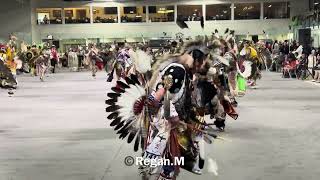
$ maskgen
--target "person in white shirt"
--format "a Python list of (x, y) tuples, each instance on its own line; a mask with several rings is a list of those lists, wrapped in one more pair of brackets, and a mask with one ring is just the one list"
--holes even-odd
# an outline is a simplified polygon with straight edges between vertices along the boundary
[(317, 62), (316, 51), (314, 50), (313, 49), (311, 53), (308, 57), (308, 60), (307, 64), (308, 70), (311, 75), (313, 80), (311, 81), (315, 81), (313, 75), (314, 67), (315, 67)]

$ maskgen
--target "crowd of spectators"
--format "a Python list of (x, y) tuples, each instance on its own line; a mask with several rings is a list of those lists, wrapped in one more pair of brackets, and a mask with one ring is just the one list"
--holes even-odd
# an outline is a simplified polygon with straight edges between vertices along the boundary
[(272, 59), (273, 59), (272, 63), (271, 70), (280, 71), (283, 73), (283, 77), (287, 77), (300, 79), (304, 80), (309, 79), (315, 82), (320, 83), (320, 48), (316, 49), (317, 48), (302, 45), (295, 41), (291, 42), (287, 41), (287, 40), (283, 42), (275, 40), (273, 43), (267, 43), (266, 47), (272, 52)]

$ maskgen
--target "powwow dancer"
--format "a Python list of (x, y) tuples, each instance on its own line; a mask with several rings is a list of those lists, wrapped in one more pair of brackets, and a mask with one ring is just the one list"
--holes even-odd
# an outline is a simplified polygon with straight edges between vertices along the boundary
[(97, 67), (97, 63), (103, 61), (99, 56), (99, 50), (97, 48), (95, 44), (91, 44), (93, 45), (90, 45), (89, 53), (88, 55), (89, 59), (89, 63), (93, 79), (94, 78), (96, 77), (97, 70), (98, 71)]
[[(110, 125), (113, 126), (122, 139), (128, 137), (127, 142), (130, 143), (134, 141), (134, 150), (137, 151), (140, 146), (143, 150), (143, 157), (147, 159), (153, 159), (166, 158), (172, 161), (176, 157), (186, 157), (186, 164), (181, 167), (200, 175), (204, 164), (203, 141), (210, 143), (212, 142), (211, 138), (216, 138), (218, 137), (204, 127), (210, 128), (204, 120), (204, 115), (210, 113), (214, 116), (214, 105), (216, 93), (215, 86), (208, 81), (204, 80), (200, 80), (194, 81), (197, 75), (202, 73), (205, 62), (208, 56), (209, 51), (203, 42), (198, 41), (188, 44), (182, 54), (165, 59), (156, 63), (153, 76), (147, 84), (146, 91), (134, 74), (129, 77), (125, 77), (125, 82), (117, 81), (117, 86), (112, 88), (113, 93), (108, 93), (109, 99), (105, 102), (110, 106), (105, 109), (110, 113), (107, 118), (112, 121)], [(179, 172), (179, 165), (174, 166), (168, 165), (154, 168), (143, 164), (140, 168), (142, 176), (146, 179), (175, 179)]]
[(43, 82), (44, 80), (46, 71), (49, 65), (50, 54), (51, 53), (45, 50), (43, 51), (42, 51), (40, 56), (38, 57), (37, 58), (35, 61), (37, 73), (38, 74), (41, 81)]
[(113, 80), (119, 80), (127, 75), (129, 71), (132, 67), (133, 63), (131, 58), (130, 57), (129, 52), (130, 48), (128, 47), (122, 47), (124, 48), (120, 49), (113, 66), (113, 68), (109, 76), (107, 81), (110, 82)]
[[(258, 58), (258, 54), (255, 48), (247, 41), (245, 41), (244, 44), (244, 48), (241, 50), (240, 55), (245, 57), (244, 66), (242, 67), (246, 67), (251, 66), (249, 69), (245, 68), (245, 71), (246, 73), (243, 72), (244, 76), (249, 80), (249, 86), (251, 86), (253, 88), (257, 88), (257, 79), (259, 79), (261, 78), (261, 74), (259, 69), (260, 61)], [(250, 73), (249, 77), (248, 75), (247, 77), (247, 73)]]
[(11, 51), (10, 47), (8, 47), (5, 45), (0, 45), (0, 87), (8, 89), (8, 92), (9, 96), (13, 96), (14, 92), (13, 93), (13, 89), (16, 89), (18, 84), (16, 76), (16, 72), (17, 64), (15, 60), (9, 58), (12, 58)]

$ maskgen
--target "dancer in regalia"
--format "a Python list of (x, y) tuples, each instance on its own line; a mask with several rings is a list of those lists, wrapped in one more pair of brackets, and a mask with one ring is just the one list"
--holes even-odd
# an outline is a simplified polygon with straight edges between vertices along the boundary
[[(257, 51), (249, 41), (245, 41), (244, 44), (244, 46), (240, 53), (240, 55), (245, 57), (245, 66), (251, 66), (249, 72), (247, 69), (244, 71), (251, 74), (247, 77), (244, 78), (248, 78), (249, 82), (249, 86), (250, 86), (253, 88), (257, 88), (257, 79), (259, 79), (261, 78), (261, 74), (259, 68), (260, 64), (260, 60), (259, 60)], [(246, 74), (245, 72), (244, 74)]]
[(41, 54), (35, 59), (35, 63), (37, 74), (42, 82), (44, 81), (45, 75), (46, 72), (48, 67), (49, 67), (50, 55), (50, 51), (49, 51), (45, 49), (43, 50), (42, 50)]
[(204, 42), (200, 41), (195, 41), (186, 45), (181, 54), (158, 60), (154, 66), (153, 77), (143, 86), (136, 76), (132, 75), (124, 78), (125, 82), (121, 81), (117, 81), (117, 85), (112, 88), (113, 93), (108, 93), (109, 99), (106, 100), (107, 107), (106, 111), (111, 113), (107, 117), (112, 121), (110, 125), (113, 126), (122, 139), (128, 137), (127, 143), (134, 142), (134, 150), (137, 151), (141, 147), (143, 151), (143, 157), (147, 159), (154, 160), (161, 158), (165, 158), (173, 162), (176, 157), (185, 157), (185, 165), (167, 165), (154, 167), (144, 164), (140, 166), (141, 173), (145, 179), (175, 179), (179, 172), (179, 167), (200, 175), (205, 161), (203, 148), (204, 148), (203, 142), (212, 143), (212, 138), (218, 137), (209, 131), (210, 127), (204, 119), (204, 115), (210, 115), (213, 119), (217, 108), (216, 103), (220, 101), (217, 95), (217, 90), (213, 84), (206, 79), (207, 69), (204, 67), (208, 58), (209, 50)]
[(8, 58), (11, 58), (11, 49), (5, 45), (1, 44), (0, 45), (0, 87), (8, 89), (8, 93), (10, 97), (11, 96), (15, 93), (13, 93), (13, 89), (17, 88), (17, 81), (15, 72), (16, 70), (16, 66), (17, 66), (14, 60)]

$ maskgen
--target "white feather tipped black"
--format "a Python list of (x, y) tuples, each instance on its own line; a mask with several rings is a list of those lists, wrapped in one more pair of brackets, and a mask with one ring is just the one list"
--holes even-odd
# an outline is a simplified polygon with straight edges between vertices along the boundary
[(121, 94), (115, 93), (108, 93), (107, 96), (111, 98), (115, 99), (121, 96)]
[(116, 131), (122, 127), (123, 127), (123, 126), (125, 122), (126, 121), (121, 121), (115, 128), (114, 130)]
[(130, 88), (130, 86), (121, 81), (117, 81), (117, 86), (123, 89)]
[(121, 118), (117, 117), (119, 118), (114, 119), (110, 124), (111, 127), (118, 125), (121, 121)]
[(127, 140), (128, 141), (126, 142), (130, 144), (133, 140), (137, 133), (137, 132), (138, 131), (132, 130), (129, 135)]
[(129, 130), (127, 130), (123, 132), (119, 137), (119, 139), (123, 139), (129, 134)]
[(137, 136), (135, 140), (134, 146), (134, 150), (136, 153), (139, 149), (140, 141), (141, 136), (140, 133), (137, 133)]
[(120, 94), (125, 92), (126, 91), (118, 87), (113, 87), (110, 89), (116, 93)]
[(141, 84), (138, 79), (136, 75), (132, 74), (131, 75), (130, 77), (136, 84), (141, 85)]
[(129, 77), (125, 77), (125, 80), (128, 85), (135, 85), (136, 84), (135, 81), (131, 80)]
[(111, 112), (113, 113), (109, 114), (107, 118), (111, 120), (117, 118), (119, 114), (119, 112), (115, 111), (117, 112)]
[[(126, 121), (126, 124), (116, 133), (119, 134), (120, 134), (129, 129), (131, 124), (132, 124), (133, 120), (133, 119)], [(124, 120), (123, 122), (125, 122)]]
[(117, 105), (112, 105), (106, 108), (106, 112), (114, 112), (120, 109), (121, 107)]
[(141, 137), (140, 141), (141, 139), (140, 145), (141, 149), (144, 149), (145, 147), (145, 139), (143, 135), (141, 133)]
[(115, 104), (117, 101), (117, 99), (107, 99), (106, 101), (105, 99), (105, 104), (110, 105), (115, 105)]

